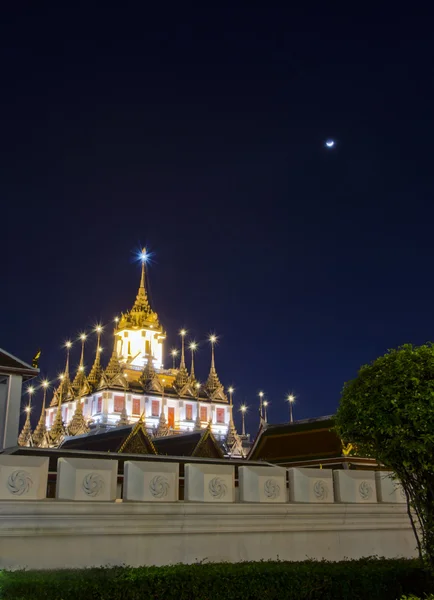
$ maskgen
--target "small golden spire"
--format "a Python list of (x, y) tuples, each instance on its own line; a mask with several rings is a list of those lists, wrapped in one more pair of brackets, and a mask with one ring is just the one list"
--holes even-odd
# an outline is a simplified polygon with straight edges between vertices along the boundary
[(78, 435), (84, 434), (89, 432), (89, 428), (83, 413), (83, 409), (81, 399), (78, 398), (75, 411), (70, 423), (68, 427), (68, 434), (73, 436)]
[(32, 445), (32, 435), (30, 419), (31, 408), (29, 404), (25, 409), (27, 414), (25, 422), (22, 430), (18, 438), (18, 445), (27, 447)]
[(212, 334), (209, 338), (211, 345), (211, 365), (209, 375), (205, 387), (209, 395), (212, 395), (215, 391), (219, 389), (223, 389), (217, 374), (215, 366), (215, 355), (214, 348), (217, 341), (216, 335)]
[(182, 342), (181, 347), (181, 357), (180, 364), (177, 375), (175, 379), (175, 386), (179, 389), (183, 388), (188, 381), (189, 378), (185, 363), (185, 336), (187, 332), (185, 329), (181, 329), (180, 333)]
[(61, 403), (62, 405), (62, 395), (61, 392), (58, 396), (58, 405), (54, 422), (49, 432), (50, 441), (53, 446), (58, 446), (61, 442), (65, 434), (65, 429), (63, 425)]
[(101, 339), (101, 335), (103, 328), (101, 325), (97, 325), (95, 329), (97, 336), (97, 343), (95, 359), (93, 365), (89, 374), (87, 380), (92, 390), (96, 388), (100, 382), (102, 374), (101, 359), (100, 355), (101, 353), (101, 348), (100, 343)]
[(46, 396), (49, 383), (46, 379), (42, 382), (43, 392), (43, 399), (40, 417), (39, 421), (33, 435), (33, 441), (35, 446), (40, 446), (45, 438), (47, 433), (46, 429), (45, 418)]
[(169, 430), (165, 416), (164, 411), (162, 407), (160, 414), (158, 426), (155, 435), (155, 437), (160, 437), (167, 436), (169, 432)]
[(189, 346), (191, 353), (191, 367), (190, 376), (189, 380), (191, 385), (194, 385), (196, 382), (194, 367), (194, 353), (197, 349), (197, 345), (195, 341), (191, 342)]
[(119, 419), (117, 423), (117, 427), (120, 427), (125, 426), (129, 424), (129, 420), (127, 412), (125, 405), (124, 405)]
[(115, 334), (114, 338), (114, 342), (113, 351), (109, 362), (105, 370), (105, 374), (109, 381), (110, 381), (122, 372), (122, 370), (117, 351), (117, 339)]
[(74, 380), (73, 379), (72, 387), (76, 396), (79, 396), (84, 383), (86, 378), (85, 374), (84, 361), (84, 354), (85, 342), (87, 338), (86, 334), (82, 333), (79, 338), (81, 342), (81, 354), (80, 361)]

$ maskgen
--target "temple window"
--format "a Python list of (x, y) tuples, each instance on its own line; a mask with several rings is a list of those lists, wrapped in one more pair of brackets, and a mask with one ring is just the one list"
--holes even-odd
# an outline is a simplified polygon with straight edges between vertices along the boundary
[(125, 400), (123, 396), (115, 396), (114, 399), (114, 412), (116, 412), (121, 413), (123, 410), (125, 406)]
[(191, 404), (186, 404), (186, 420), (192, 420), (193, 416), (193, 408)]
[(153, 417), (158, 417), (159, 415), (159, 401), (157, 400), (152, 400), (152, 411), (151, 413)]
[(225, 409), (223, 408), (218, 408), (216, 409), (216, 413), (217, 423), (220, 424), (224, 424), (225, 420)]
[(138, 398), (134, 398), (133, 401), (133, 406), (132, 411), (133, 415), (139, 415), (141, 414), (140, 409), (141, 408), (140, 403), (140, 399)]
[(206, 406), (201, 406), (200, 409), (200, 418), (201, 422), (203, 422), (207, 421), (208, 411)]

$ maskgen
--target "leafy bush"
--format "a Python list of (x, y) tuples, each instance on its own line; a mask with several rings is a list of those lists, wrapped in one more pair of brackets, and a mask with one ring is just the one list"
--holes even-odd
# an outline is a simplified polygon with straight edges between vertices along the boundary
[(156, 599), (161, 600), (305, 600), (346, 600), (396, 600), (406, 594), (417, 594), (421, 596), (434, 590), (434, 583), (419, 561), (403, 559), (392, 560), (371, 558), (333, 563), (325, 561), (281, 562), (219, 563), (132, 568), (124, 567), (78, 570), (1, 572), (0, 579), (1, 597), (7, 600), (140, 600)]
[(429, 343), (418, 347), (407, 344), (378, 358), (369, 365), (362, 366), (355, 380), (345, 383), (335, 421), (337, 433), (345, 443), (353, 444), (361, 456), (374, 458), (395, 473), (413, 510), (409, 514), (417, 541), (420, 555), (434, 569), (434, 443), (433, 426), (434, 404), (434, 343)]

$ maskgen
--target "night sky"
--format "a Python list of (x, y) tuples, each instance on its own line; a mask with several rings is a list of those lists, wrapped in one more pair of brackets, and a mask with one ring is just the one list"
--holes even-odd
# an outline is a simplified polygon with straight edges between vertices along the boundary
[[(141, 275), (133, 253), (143, 244), (155, 253), (149, 271), (151, 302), (168, 334), (165, 366), (170, 366), (169, 348), (179, 344), (176, 333), (183, 325), (201, 345), (196, 357), (198, 376), (204, 381), (209, 369), (208, 333), (218, 333), (217, 369), (223, 384), (236, 387), (235, 402), (249, 404), (248, 430), (256, 432), (258, 391), (263, 389), (270, 404), (269, 417), (272, 422), (288, 420), (287, 392), (296, 393), (295, 418), (308, 418), (335, 412), (343, 383), (355, 376), (360, 365), (405, 342), (421, 343), (434, 338), (434, 308), (433, 41), (430, 15), (366, 13), (299, 12), (265, 3), (261, 8), (235, 3), (238, 8), (175, 8), (165, 5), (161, 13), (139, 12), (120, 4), (114, 9), (93, 9), (91, 2), (70, 12), (59, 6), (44, 11), (21, 2), (3, 9), (0, 35), (2, 73), (0, 123), (2, 232), (0, 346), (28, 362), (41, 346), (40, 370), (52, 380), (64, 366), (63, 342), (100, 321), (107, 325), (104, 358), (109, 360), (113, 317), (132, 306)], [(323, 145), (328, 137), (338, 142), (331, 151)], [(87, 365), (91, 365), (94, 341), (88, 345)], [(77, 364), (79, 349), (76, 344), (72, 363)]]

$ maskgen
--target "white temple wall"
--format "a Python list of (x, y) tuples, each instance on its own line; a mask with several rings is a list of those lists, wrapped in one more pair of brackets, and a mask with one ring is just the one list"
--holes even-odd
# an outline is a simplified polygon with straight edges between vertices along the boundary
[(192, 563), (203, 560), (208, 561), (288, 560), (325, 559), (333, 561), (377, 555), (390, 558), (416, 556), (415, 540), (404, 505), (394, 504), (385, 505), (293, 504), (213, 504), (114, 502), (116, 503), (53, 501), (0, 502), (0, 568), (21, 569), (51, 569), (71, 567), (77, 568), (125, 564), (133, 566)]
[(0, 455), (0, 569), (46, 569), (116, 565), (162, 565), (202, 561), (291, 560), (318, 559), (339, 560), (377, 555), (388, 558), (417, 556), (416, 543), (408, 515), (405, 499), (389, 473), (365, 471), (327, 471), (312, 469), (286, 469), (262, 463), (239, 465), (237, 486), (234, 462), (191, 459), (184, 467), (184, 479), (178, 478), (178, 464), (160, 458), (144, 461), (128, 461), (124, 463), (124, 487), (116, 459), (71, 458), (66, 455), (58, 460), (56, 488), (56, 500), (46, 498), (49, 459), (30, 455)]
[[(86, 419), (91, 419), (97, 423), (104, 423), (115, 427), (122, 413), (114, 411), (115, 396), (121, 396), (125, 398), (125, 405), (129, 419), (133, 422), (137, 421), (143, 413), (147, 425), (151, 428), (158, 426), (162, 402), (166, 421), (169, 422), (169, 409), (174, 409), (174, 424), (176, 429), (182, 432), (193, 431), (198, 413), (201, 417), (200, 407), (203, 407), (207, 417), (200, 420), (202, 428), (207, 427), (210, 417), (212, 421), (212, 430), (215, 436), (225, 436), (230, 422), (230, 407), (225, 403), (215, 403), (199, 401), (193, 398), (188, 400), (175, 398), (129, 393), (125, 394), (122, 390), (117, 392), (107, 391), (100, 391), (82, 399), (83, 407), (83, 414)], [(75, 412), (77, 400), (62, 404), (62, 420), (66, 424), (71, 420)], [(46, 426), (49, 430), (54, 421), (57, 407), (55, 406), (47, 409), (46, 416)], [(158, 402), (158, 415), (152, 415), (153, 400)], [(192, 405), (192, 420), (187, 419), (187, 405)], [(218, 423), (219, 415), (223, 415), (222, 421)]]

